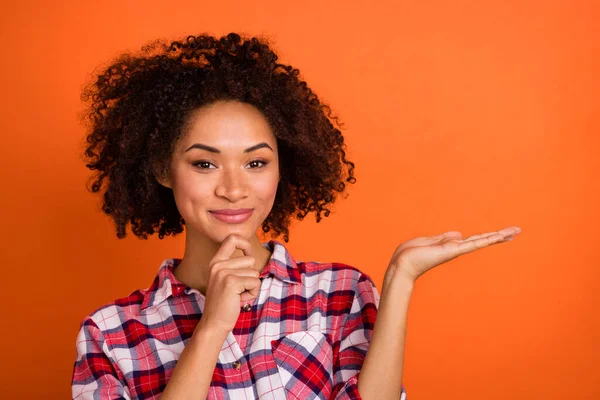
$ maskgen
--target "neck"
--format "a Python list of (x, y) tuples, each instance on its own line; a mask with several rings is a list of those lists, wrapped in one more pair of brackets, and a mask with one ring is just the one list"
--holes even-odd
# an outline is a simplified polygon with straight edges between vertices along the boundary
[[(213, 258), (220, 247), (221, 243), (215, 242), (203, 236), (193, 234), (190, 230), (186, 234), (186, 246), (184, 255), (181, 262), (175, 270), (174, 274), (177, 279), (188, 286), (197, 290), (205, 296), (210, 270), (210, 262)], [(255, 233), (249, 240), (252, 246), (252, 254), (256, 260), (255, 268), (260, 272), (264, 269), (271, 256), (271, 252), (267, 249), (263, 247), (257, 235)], [(231, 258), (244, 256), (244, 253), (238, 249), (232, 254)]]

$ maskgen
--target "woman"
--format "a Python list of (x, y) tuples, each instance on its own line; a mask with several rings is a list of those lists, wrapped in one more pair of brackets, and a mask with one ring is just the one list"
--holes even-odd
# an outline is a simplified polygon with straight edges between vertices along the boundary
[(278, 57), (263, 39), (243, 39), (235, 32), (218, 39), (206, 34), (167, 44), (158, 41), (144, 49), (142, 56), (122, 55), (84, 90), (84, 98), (93, 99), (86, 117), (92, 122), (86, 153), (90, 170), (99, 170), (91, 191), (104, 191), (103, 211), (115, 220), (118, 238), (124, 237), (128, 222), (134, 234), (143, 239), (157, 231), (159, 238), (186, 230), (184, 257), (164, 259), (151, 285), (95, 310), (82, 321), (76, 344), (77, 353), (72, 380), (73, 399), (146, 399), (286, 399), (406, 399), (401, 380), (408, 304), (415, 280), (426, 271), (461, 254), (511, 239), (520, 229), (513, 227), (464, 239), (458, 232), (413, 239), (396, 248), (385, 275), (381, 299), (370, 276), (344, 263), (297, 262), (280, 241), (259, 242), (257, 229), (288, 242), (290, 217), (302, 218), (315, 211), (317, 222), (353, 178), (354, 164), (346, 159), (343, 135), (331, 122), (331, 112), (298, 76), (299, 70), (276, 62)]

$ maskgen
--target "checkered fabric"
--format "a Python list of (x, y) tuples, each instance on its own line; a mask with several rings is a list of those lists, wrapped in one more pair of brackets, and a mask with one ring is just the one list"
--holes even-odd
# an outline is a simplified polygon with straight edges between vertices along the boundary
[[(240, 315), (233, 330), (229, 332), (221, 348), (208, 393), (208, 399), (268, 399), (361, 399), (357, 387), (357, 379), (368, 348), (379, 304), (379, 294), (371, 278), (357, 269), (346, 264), (295, 261), (282, 243), (272, 240), (262, 245), (273, 253), (261, 274), (262, 281), (259, 297), (240, 304)], [(168, 258), (163, 261), (151, 286), (105, 305), (83, 319), (76, 340), (76, 357), (72, 377), (72, 399), (157, 399), (165, 388), (178, 359), (202, 315), (205, 299), (201, 293), (177, 280), (172, 272), (182, 259)], [(406, 392), (402, 388), (401, 400), (406, 400)]]

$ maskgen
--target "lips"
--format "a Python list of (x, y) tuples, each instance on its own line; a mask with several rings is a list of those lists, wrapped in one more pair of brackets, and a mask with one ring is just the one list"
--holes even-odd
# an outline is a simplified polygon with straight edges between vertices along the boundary
[(213, 210), (209, 211), (212, 216), (216, 219), (222, 222), (230, 224), (235, 224), (244, 222), (249, 219), (253, 212), (253, 209), (223, 209), (219, 210)]
[(249, 208), (244, 208), (246, 209), (226, 209), (214, 210), (210, 210), (211, 213), (225, 215), (234, 215), (245, 214), (253, 210)]

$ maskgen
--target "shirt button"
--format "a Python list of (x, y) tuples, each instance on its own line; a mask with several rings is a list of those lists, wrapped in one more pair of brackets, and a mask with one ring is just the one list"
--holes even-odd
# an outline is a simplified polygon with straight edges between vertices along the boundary
[(252, 307), (249, 303), (247, 303), (243, 305), (242, 309), (245, 311), (250, 311)]
[(236, 370), (240, 370), (241, 364), (239, 361), (235, 361), (233, 364), (233, 366)]

